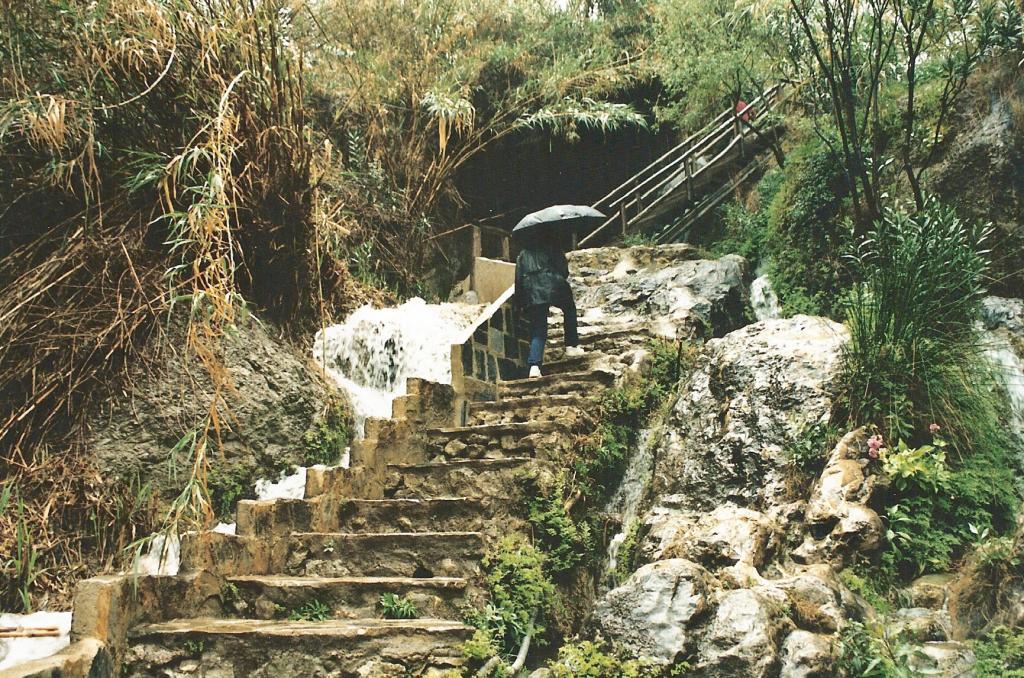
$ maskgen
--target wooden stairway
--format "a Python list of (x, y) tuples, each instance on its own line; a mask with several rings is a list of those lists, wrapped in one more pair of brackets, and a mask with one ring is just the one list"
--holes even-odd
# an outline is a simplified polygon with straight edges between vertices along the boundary
[(730, 109), (724, 111), (706, 126), (656, 159), (592, 206), (608, 215), (607, 219), (578, 242), (579, 248), (605, 245), (630, 234), (645, 234), (660, 243), (683, 242), (694, 223), (732, 193), (735, 188), (764, 165), (756, 161), (757, 156), (778, 133), (778, 125), (768, 116), (783, 101), (783, 85), (776, 85), (752, 101), (741, 111)]

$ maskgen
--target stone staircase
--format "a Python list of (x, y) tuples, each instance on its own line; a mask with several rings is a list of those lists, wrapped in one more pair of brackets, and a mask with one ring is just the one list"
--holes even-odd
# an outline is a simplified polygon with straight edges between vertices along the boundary
[[(543, 467), (570, 446), (575, 429), (584, 423), (599, 394), (617, 379), (596, 347), (620, 346), (624, 331), (607, 337), (592, 327), (583, 343), (591, 349), (585, 357), (562, 357), (557, 318), (552, 318), (554, 329), (544, 378), (499, 382), (496, 399), (458, 406), (450, 387), (410, 379), (409, 395), (397, 400), (393, 419), (368, 421), (366, 439), (354, 444), (352, 468), (309, 468), (304, 499), (240, 500), (236, 512), (236, 533), (205, 532), (182, 537), (180, 573), (176, 576), (100, 577), (82, 583), (76, 601), (75, 635), (104, 638), (109, 667), (91, 675), (132, 677), (155, 676), (438, 676), (463, 667), (462, 646), (474, 630), (462, 622), (466, 609), (485, 603), (480, 562), (493, 540), (523, 525), (515, 507), (524, 469)], [(417, 619), (385, 619), (379, 599), (388, 592), (406, 598), (419, 612)]]
[[(466, 402), (452, 387), (409, 379), (407, 394), (394, 402), (392, 418), (368, 420), (364, 439), (352, 444), (351, 467), (309, 468), (303, 498), (238, 502), (235, 534), (208, 532), (183, 536), (178, 576), (100, 576), (81, 583), (76, 596), (71, 647), (56, 656), (26, 665), (13, 675), (82, 678), (162, 676), (253, 677), (327, 676), (358, 677), (459, 675), (464, 664), (462, 646), (474, 630), (463, 622), (466, 608), (486, 603), (481, 560), (496, 539), (526, 527), (519, 510), (525, 471), (554, 472), (557, 456), (580, 430), (589, 430), (601, 392), (640, 367), (640, 357), (655, 334), (653, 327), (670, 321), (685, 337), (708, 322), (690, 310), (695, 304), (722, 304), (740, 284), (732, 263), (702, 264), (690, 247), (676, 246), (667, 249), (595, 250), (574, 255), (584, 357), (564, 357), (560, 314), (553, 314), (543, 378), (497, 382), (485, 401)], [(675, 278), (709, 280), (703, 287), (694, 283), (695, 295), (661, 298), (646, 269), (657, 262)], [(379, 598), (389, 593), (404, 597), (418, 609), (417, 619), (386, 619)]]

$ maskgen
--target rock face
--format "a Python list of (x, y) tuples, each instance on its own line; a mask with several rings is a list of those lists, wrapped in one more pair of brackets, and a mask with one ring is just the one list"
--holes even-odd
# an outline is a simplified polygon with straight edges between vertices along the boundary
[(719, 601), (717, 610), (701, 649), (702, 660), (697, 668), (710, 676), (764, 678), (777, 671), (779, 655), (779, 641), (788, 623), (781, 603), (751, 588), (726, 592)]
[(672, 506), (671, 497), (663, 500), (646, 518), (647, 536), (643, 558), (648, 561), (682, 557), (702, 562), (721, 564), (743, 563), (758, 568), (765, 562), (769, 546), (775, 535), (777, 524), (762, 513), (726, 503), (707, 514), (689, 512)]
[[(836, 635), (855, 607), (852, 596), (839, 581), (832, 566), (841, 562), (850, 549), (868, 547), (881, 534), (878, 518), (865, 505), (875, 484), (863, 461), (864, 431), (852, 432), (832, 452), (823, 474), (815, 483), (792, 483), (795, 473), (786, 452), (808, 424), (828, 421), (845, 328), (826, 319), (800, 316), (784, 320), (767, 320), (736, 330), (706, 344), (703, 363), (677, 399), (655, 446), (650, 506), (643, 518), (637, 561), (646, 564), (598, 603), (594, 617), (596, 628), (634, 653), (665, 665), (684, 658), (699, 677), (835, 676)], [(793, 550), (804, 542), (814, 547), (814, 557), (797, 558)]]
[(881, 520), (875, 511), (867, 506), (874, 486), (874, 477), (864, 473), (868, 465), (867, 448), (867, 433), (861, 428), (846, 434), (831, 454), (819, 479), (815, 484), (808, 502), (805, 517), (808, 530), (804, 543), (794, 552), (793, 556), (803, 562), (826, 562), (842, 568), (849, 558), (857, 553), (868, 553), (881, 544), (883, 527)]
[[(1018, 293), (1024, 285), (1024, 232), (1020, 227), (1020, 216), (1024, 208), (1024, 174), (1019, 170), (1024, 161), (1024, 136), (1012, 111), (1015, 102), (1006, 97), (993, 99), (988, 112), (977, 124), (961, 131), (944, 161), (931, 173), (930, 189), (946, 202), (957, 206), (961, 212), (978, 223), (993, 222), (995, 232), (988, 245), (999, 255), (994, 258), (994, 290), (998, 293)], [(969, 185), (970, 191), (963, 190)]]
[[(246, 479), (258, 473), (270, 476), (272, 472), (302, 462), (301, 439), (323, 410), (329, 387), (319, 379), (312, 364), (294, 348), (270, 336), (264, 324), (249, 320), (240, 322), (237, 330), (225, 339), (224, 362), (234, 387), (226, 396), (231, 412), (222, 421), (223, 458), (214, 458), (215, 473)], [(104, 473), (128, 478), (137, 473), (143, 481), (152, 480), (157, 491), (165, 495), (175, 493), (188, 471), (186, 452), (179, 452), (178, 479), (172, 478), (169, 463), (171, 450), (185, 434), (195, 429), (205, 417), (213, 390), (201, 364), (184, 356), (182, 330), (172, 327), (166, 345), (161, 347), (158, 364), (152, 370), (136, 375), (134, 389), (118, 402), (92, 419), (89, 443)]]
[(844, 327), (827, 319), (798, 316), (790, 319), (761, 321), (708, 343), (703, 366), (675, 403), (668, 426), (668, 432), (656, 454), (654, 493), (658, 496), (675, 495), (677, 503), (691, 509), (708, 511), (726, 502), (756, 509), (785, 502), (790, 492), (785, 479), (786, 449), (807, 425), (826, 420), (831, 406), (831, 385), (837, 373), (841, 345), (847, 336)]
[(833, 675), (834, 657), (834, 649), (832, 639), (828, 636), (801, 630), (796, 630), (787, 637), (782, 652), (782, 665), (779, 678), (826, 678)]
[(594, 618), (597, 626), (604, 636), (625, 645), (638, 654), (664, 664), (669, 664), (690, 651), (696, 639), (689, 629), (694, 627), (708, 608), (708, 573), (704, 568), (688, 560), (673, 558), (645, 566), (636, 571), (626, 584), (608, 593), (595, 609)]
[(719, 336), (743, 325), (744, 281), (747, 274), (746, 262), (741, 256), (729, 255), (716, 259), (701, 259), (698, 251), (690, 245), (677, 244), (652, 247), (618, 248), (614, 247), (587, 249), (571, 253), (569, 258), (577, 306), (586, 319), (595, 322), (623, 324), (639, 320), (652, 321), (655, 334), (669, 338), (688, 338), (692, 336)]

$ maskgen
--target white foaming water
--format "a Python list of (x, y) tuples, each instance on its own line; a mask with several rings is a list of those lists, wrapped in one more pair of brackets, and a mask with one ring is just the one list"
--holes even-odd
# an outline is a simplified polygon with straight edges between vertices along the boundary
[(58, 612), (42, 611), (26, 615), (9, 613), (0, 613), (0, 627), (31, 628), (56, 628), (57, 635), (38, 637), (8, 638), (0, 639), (0, 669), (6, 669), (25, 662), (53, 655), (68, 646), (70, 642), (69, 636), (72, 617), (72, 612)]
[(996, 368), (999, 375), (1007, 392), (1011, 411), (1012, 426), (1019, 437), (1024, 441), (1024, 362), (1016, 353), (1010, 341), (999, 332), (988, 331), (985, 338), (986, 354)]
[(655, 429), (646, 428), (640, 431), (635, 451), (630, 457), (622, 480), (605, 509), (610, 514), (618, 514), (622, 528), (609, 542), (606, 568), (608, 587), (615, 586), (614, 575), (617, 564), (619, 552), (632, 523), (639, 518), (639, 513), (653, 473), (654, 459), (654, 447), (659, 437), (653, 434)]
[(450, 349), (452, 344), (463, 342), (466, 333), (483, 307), (458, 304), (427, 304), (423, 299), (415, 298), (395, 308), (376, 309), (367, 305), (352, 313), (344, 322), (321, 330), (315, 337), (313, 352), (315, 359), (349, 396), (354, 412), (357, 436), (362, 436), (365, 420), (370, 417), (391, 417), (392, 400), (406, 393), (406, 378), (417, 377), (440, 383), (451, 383)]
[[(266, 479), (257, 480), (255, 484), (255, 491), (258, 500), (287, 499), (303, 499), (306, 480), (307, 468), (299, 466), (292, 473), (282, 472), (276, 482)], [(342, 465), (347, 466), (343, 461)]]
[(134, 572), (141, 575), (177, 575), (180, 565), (180, 539), (173, 534), (168, 538), (161, 534), (156, 534), (151, 542), (149, 551), (138, 559), (135, 565)]
[(750, 294), (750, 302), (757, 320), (774, 319), (780, 317), (781, 311), (778, 299), (769, 279), (766, 275), (760, 275), (751, 283)]

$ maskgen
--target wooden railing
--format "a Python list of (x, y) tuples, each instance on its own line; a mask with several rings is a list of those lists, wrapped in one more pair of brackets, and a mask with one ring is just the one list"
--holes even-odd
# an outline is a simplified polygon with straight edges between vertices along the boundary
[(607, 215), (607, 219), (580, 241), (579, 246), (595, 246), (616, 236), (626, 235), (636, 223), (658, 216), (659, 210), (667, 207), (670, 200), (676, 200), (685, 190), (687, 199), (692, 200), (701, 181), (724, 165), (733, 162), (735, 154), (745, 159), (748, 132), (753, 128), (747, 120), (751, 115), (761, 118), (776, 107), (781, 99), (782, 85), (777, 85), (767, 90), (740, 110), (730, 109), (723, 112), (702, 129), (660, 156), (629, 179), (592, 205)]

